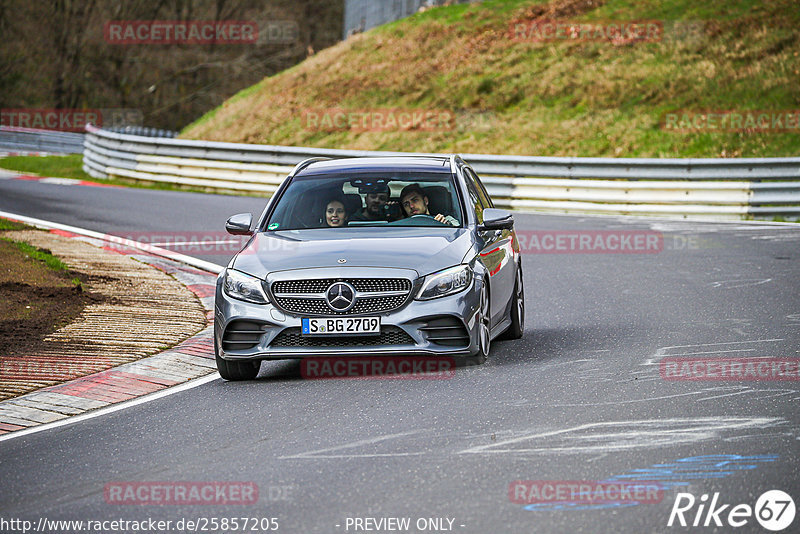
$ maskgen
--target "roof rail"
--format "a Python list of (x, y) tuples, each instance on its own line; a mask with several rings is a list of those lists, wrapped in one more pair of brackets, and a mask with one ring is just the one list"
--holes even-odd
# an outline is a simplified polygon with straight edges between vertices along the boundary
[(312, 157), (304, 160), (297, 164), (288, 176), (293, 176), (300, 172), (301, 170), (305, 168), (311, 164), (319, 161), (323, 161), (333, 159), (329, 157)]

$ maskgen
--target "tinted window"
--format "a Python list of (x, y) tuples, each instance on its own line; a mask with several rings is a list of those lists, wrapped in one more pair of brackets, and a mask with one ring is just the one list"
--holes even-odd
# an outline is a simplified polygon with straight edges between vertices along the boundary
[(309, 228), (376, 226), (461, 226), (462, 212), (452, 177), (449, 173), (415, 173), (405, 172), (388, 174), (314, 175), (295, 177), (279, 199), (263, 230), (293, 230)]
[(485, 188), (480, 180), (477, 175), (470, 169), (465, 169), (467, 174), (475, 184), (482, 203), (485, 208), (494, 207), (492, 202)]
[(467, 189), (469, 197), (469, 201), (475, 211), (478, 223), (483, 223), (483, 212), (484, 206), (482, 202), (476, 186), (471, 176), (465, 172)]

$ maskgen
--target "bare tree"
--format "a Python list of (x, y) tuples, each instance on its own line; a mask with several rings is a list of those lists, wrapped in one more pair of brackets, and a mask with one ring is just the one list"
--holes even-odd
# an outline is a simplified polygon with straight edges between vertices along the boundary
[[(2, 107), (131, 108), (141, 111), (146, 125), (172, 129), (180, 129), (237, 92), (304, 59), (309, 46), (318, 51), (339, 41), (343, 21), (343, 0), (145, 0), (54, 0), (48, 1), (0, 0), (0, 101)], [(108, 42), (103, 35), (104, 25), (111, 21), (134, 21), (139, 20), (211, 20), (215, 21), (238, 20), (254, 21), (262, 27), (274, 21), (293, 21), (301, 31), (294, 42), (273, 42), (261, 39), (258, 43), (236, 44), (213, 43), (204, 45), (176, 44), (121, 45)]]

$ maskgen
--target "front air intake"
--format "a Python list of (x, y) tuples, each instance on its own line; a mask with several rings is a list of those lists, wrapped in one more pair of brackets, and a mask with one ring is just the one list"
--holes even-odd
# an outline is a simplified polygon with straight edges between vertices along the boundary
[(468, 346), (470, 341), (468, 332), (462, 321), (455, 317), (451, 316), (443, 316), (428, 319), (424, 325), (419, 328), (430, 343), (451, 347), (463, 347)]
[(255, 321), (245, 320), (235, 320), (228, 324), (224, 332), (222, 342), (223, 350), (227, 351), (236, 350), (244, 350), (256, 347), (261, 342), (261, 337), (269, 325)]

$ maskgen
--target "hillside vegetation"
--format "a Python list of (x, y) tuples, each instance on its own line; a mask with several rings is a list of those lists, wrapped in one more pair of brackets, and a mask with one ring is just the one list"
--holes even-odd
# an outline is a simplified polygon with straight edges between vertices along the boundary
[[(129, 0), (80, 0), (60, 1), (0, 0), (0, 108), (2, 125), (26, 126), (6, 110), (87, 109), (100, 111), (105, 126), (141, 125), (175, 130), (185, 126), (209, 109), (220, 104), (239, 90), (302, 61), (314, 50), (319, 50), (338, 42), (342, 35), (344, 0)], [(115, 22), (175, 21), (243, 21), (253, 23), (259, 28), (259, 39), (254, 43), (217, 43), (133, 44), (115, 43), (105, 31), (106, 25)], [(286, 35), (275, 35), (274, 28), (287, 28)]]
[[(677, 110), (702, 111), (800, 111), (800, 2), (793, 0), (698, 2), (694, 0), (560, 0), (548, 3), (526, 0), (493, 0), (479, 3), (436, 8), (353, 37), (243, 91), (184, 129), (183, 138), (253, 143), (357, 149), (565, 156), (719, 157), (800, 155), (800, 124), (791, 131), (669, 131), (661, 124), (665, 113)], [(398, 109), (450, 111), (456, 119), (446, 128), (380, 128), (375, 131), (327, 130), (311, 126), (303, 112), (334, 109), (357, 111)], [(513, 38), (512, 28), (546, 20), (606, 24), (610, 21), (656, 21), (664, 27), (662, 37), (652, 42), (616, 40), (559, 40), (547, 42)]]

